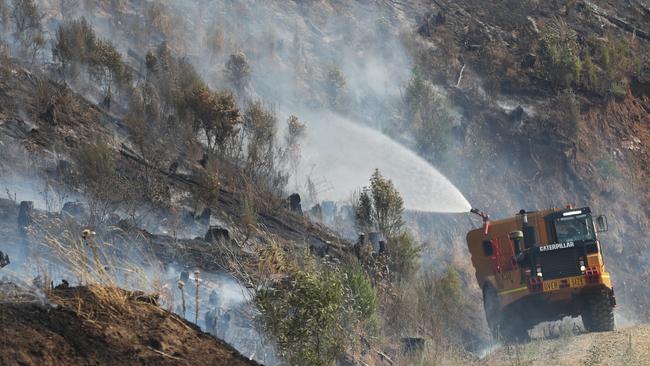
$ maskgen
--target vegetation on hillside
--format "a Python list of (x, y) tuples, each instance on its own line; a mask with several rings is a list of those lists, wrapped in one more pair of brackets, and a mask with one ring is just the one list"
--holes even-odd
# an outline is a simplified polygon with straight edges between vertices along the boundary
[[(520, 200), (534, 206), (549, 202), (534, 188), (545, 182), (553, 203), (563, 199), (624, 201), (625, 193), (611, 188), (615, 182), (627, 183), (631, 169), (640, 168), (631, 180), (646, 195), (642, 145), (630, 135), (645, 137), (643, 113), (647, 111), (647, 81), (641, 80), (648, 63), (645, 40), (610, 26), (589, 34), (596, 20), (575, 18), (581, 2), (563, 2), (564, 16), (544, 3), (522, 2), (527, 14), (503, 25), (500, 19), (454, 7), (429, 14), (417, 30), (395, 28), (385, 17), (369, 21), (373, 26), (356, 35), (355, 17), (342, 17), (340, 35), (361, 58), (394, 52), (391, 36), (397, 34), (411, 56), (395, 100), (358, 92), (356, 67), (334, 54), (323, 56), (299, 33), (290, 42), (260, 26), (263, 40), (236, 35), (229, 22), (211, 24), (202, 35), (188, 34), (166, 3), (151, 1), (134, 10), (130, 2), (60, 1), (57, 15), (44, 23), (44, 11), (32, 0), (0, 0), (0, 58), (5, 74), (16, 64), (31, 70), (24, 83), (39, 79), (31, 100), (37, 112), (25, 119), (48, 121), (47, 129), (30, 131), (35, 140), (54, 131), (64, 136), (52, 149), (58, 159), (70, 151), (70, 166), (56, 167), (66, 192), (85, 196), (89, 212), (86, 224), (99, 230), (117, 224), (114, 213), (125, 214), (127, 223), (138, 226), (149, 212), (161, 212), (177, 243), (177, 227), (204, 214), (229, 215), (232, 237), (210, 247), (213, 255), (251, 287), (260, 325), (289, 364), (329, 365), (345, 358), (361, 363), (378, 356), (378, 349), (390, 349), (402, 364), (430, 364), (446, 358), (450, 350), (474, 349), (481, 324), (469, 260), (453, 243), (421, 231), (405, 218), (404, 200), (392, 182), (376, 170), (352, 201), (353, 226), (366, 236), (348, 247), (343, 240), (306, 251), (309, 236), (282, 221), (288, 216), (306, 227), (317, 226), (305, 216), (285, 209), (289, 175), (298, 173), (302, 143), (309, 125), (292, 114), (285, 123), (279, 109), (295, 104), (372, 122), (457, 179), (474, 198), (503, 212)], [(621, 225), (647, 225), (648, 213), (624, 206), (617, 206)], [(427, 339), (426, 354), (401, 355), (402, 341), (408, 338)], [(292, 81), (260, 82), (261, 74), (279, 72), (284, 68), (296, 68)], [(265, 99), (264, 88), (292, 89), (289, 104)], [(79, 142), (74, 123), (93, 121), (97, 137)], [(639, 257), (629, 248), (640, 248), (639, 243), (624, 246), (611, 262), (616, 266)], [(432, 263), (422, 260), (423, 241), (443, 253)], [(270, 225), (290, 233), (299, 243), (283, 241), (267, 233)], [(206, 52), (196, 55), (184, 42), (193, 37), (201, 38)], [(644, 293), (632, 291), (639, 313), (648, 318)], [(109, 13), (104, 29), (94, 27), (90, 12)], [(323, 39), (325, 25), (311, 20), (307, 26)], [(379, 251), (367, 239), (374, 231), (382, 235)], [(257, 18), (245, 5), (234, 10), (243, 18)], [(387, 71), (369, 62), (366, 66), (376, 76)], [(520, 108), (501, 107), (499, 102), (513, 99)], [(81, 103), (82, 97), (96, 104), (98, 110)], [(624, 282), (631, 288), (639, 288), (638, 279)], [(199, 58), (209, 53), (208, 67)], [(608, 134), (602, 141), (591, 135)], [(169, 182), (183, 182), (183, 190)]]

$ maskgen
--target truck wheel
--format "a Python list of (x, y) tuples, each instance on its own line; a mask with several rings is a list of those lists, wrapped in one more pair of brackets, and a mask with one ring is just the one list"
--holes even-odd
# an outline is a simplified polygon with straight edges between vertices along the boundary
[(500, 302), (496, 290), (490, 286), (486, 286), (483, 292), (484, 308), (487, 322), (494, 340), (501, 340), (507, 343), (511, 343), (524, 342), (529, 340), (528, 329), (524, 320), (520, 317), (518, 313), (504, 314), (500, 308)]
[(590, 332), (602, 332), (614, 330), (614, 320), (613, 307), (610, 300), (609, 295), (607, 290), (603, 289), (597, 293), (587, 298), (587, 304), (581, 315), (585, 329)]
[(503, 317), (500, 329), (503, 340), (507, 343), (513, 343), (528, 342), (530, 339), (527, 323), (522, 318), (519, 314), (513, 314), (513, 316), (507, 318)]

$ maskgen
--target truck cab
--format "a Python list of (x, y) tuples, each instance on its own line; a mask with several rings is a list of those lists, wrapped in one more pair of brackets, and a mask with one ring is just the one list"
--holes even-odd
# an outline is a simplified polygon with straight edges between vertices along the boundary
[(482, 288), (486, 319), (493, 335), (508, 341), (527, 340), (529, 329), (541, 322), (561, 319), (565, 316), (581, 316), (585, 329), (589, 331), (608, 331), (614, 328), (613, 310), (615, 299), (610, 275), (606, 270), (598, 233), (607, 231), (607, 220), (603, 215), (594, 219), (590, 207), (575, 208), (567, 207), (528, 212), (523, 210), (513, 217), (492, 221), (484, 220), (484, 227), (470, 231), (467, 236), (467, 242), (478, 283)]

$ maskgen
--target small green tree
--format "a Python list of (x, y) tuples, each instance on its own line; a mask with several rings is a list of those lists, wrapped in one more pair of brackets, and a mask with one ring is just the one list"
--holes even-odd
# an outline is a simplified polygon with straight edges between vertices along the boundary
[(400, 194), (389, 179), (384, 178), (377, 168), (370, 178), (370, 187), (366, 187), (357, 194), (353, 195), (353, 206), (355, 217), (355, 225), (358, 230), (365, 232), (375, 229), (387, 238), (395, 237), (401, 234), (403, 230), (404, 222), (402, 217), (404, 210), (403, 200)]
[(418, 70), (414, 69), (411, 78), (404, 91), (403, 100), (403, 110), (404, 122), (414, 136), (417, 148), (424, 156), (432, 160), (442, 160), (450, 145), (453, 118), (448, 111), (448, 108), (441, 97), (436, 94), (431, 83), (424, 79)]
[(389, 238), (387, 244), (389, 273), (393, 282), (399, 283), (406, 280), (410, 280), (417, 271), (419, 266), (418, 261), (421, 249), (416, 243), (412, 235), (408, 232), (402, 232), (397, 236)]
[(86, 63), (89, 58), (89, 55), (93, 53), (97, 41), (95, 33), (91, 26), (84, 17), (83, 19), (67, 21), (58, 27), (56, 32), (55, 43), (52, 49), (53, 59), (60, 64), (60, 69), (63, 77), (70, 77), (76, 78), (78, 74), (78, 64)]
[(275, 114), (264, 106), (259, 100), (248, 104), (243, 117), (243, 130), (248, 142), (246, 154), (246, 164), (245, 169), (248, 176), (261, 183), (265, 178), (272, 178), (275, 172), (275, 154), (276, 118)]
[(41, 23), (43, 16), (40, 12), (36, 3), (32, 0), (13, 0), (13, 7), (11, 13), (11, 18), (14, 22), (15, 28), (14, 36), (19, 42), (24, 52), (26, 52), (26, 56), (30, 57), (33, 62), (37, 54), (45, 45), (45, 38)]
[(324, 85), (329, 104), (329, 106), (335, 110), (341, 111), (345, 110), (347, 101), (347, 80), (342, 70), (335, 64), (331, 64), (327, 66), (325, 73), (325, 81)]
[(236, 53), (231, 55), (230, 56), (225, 66), (225, 71), (224, 71), (226, 79), (238, 94), (241, 96), (250, 82), (251, 70), (247, 57), (242, 50)]
[(415, 114), (419, 111), (426, 108), (429, 101), (435, 98), (435, 94), (432, 85), (424, 79), (418, 69), (413, 69), (411, 77), (404, 91), (403, 100), (405, 114), (408, 121), (411, 121)]
[(343, 272), (343, 283), (350, 310), (351, 308), (353, 321), (363, 322), (368, 327), (373, 327), (378, 323), (377, 314), (378, 307), (376, 291), (360, 266), (356, 265), (348, 265)]
[(270, 287), (264, 287), (256, 291), (254, 299), (261, 315), (261, 325), (275, 340), (287, 362), (292, 365), (330, 365), (345, 352), (346, 348), (359, 341), (361, 336), (373, 332), (377, 324), (377, 298), (376, 293), (370, 282), (358, 265), (351, 264), (342, 268), (327, 262), (316, 264), (311, 257), (303, 258), (304, 265), (300, 268), (288, 262), (286, 254), (278, 246), (266, 248), (267, 257), (260, 258), (264, 268), (273, 268), (272, 272), (282, 269), (287, 280)]
[(88, 60), (88, 68), (90, 76), (103, 88), (107, 97), (111, 98), (114, 88), (114, 84), (123, 87), (130, 85), (132, 77), (131, 73), (128, 67), (123, 63), (121, 55), (109, 41), (98, 40), (95, 45), (93, 52)]
[(353, 205), (355, 217), (355, 227), (359, 232), (363, 232), (365, 233), (370, 231), (374, 228), (375, 224), (373, 220), (373, 204), (371, 196), (371, 193), (368, 188), (364, 187), (353, 199)]
[(340, 317), (342, 313), (345, 297), (343, 285), (335, 272), (329, 271), (320, 272), (311, 270), (301, 270), (292, 274), (291, 287), (286, 289), (267, 289), (258, 291), (255, 300), (259, 310), (263, 317), (264, 328), (275, 337), (278, 345), (285, 355), (290, 365), (331, 365), (334, 360), (344, 352), (344, 337), (341, 333)]
[(457, 343), (461, 341), (461, 331), (470, 327), (467, 320), (470, 309), (469, 303), (464, 294), (460, 277), (456, 269), (449, 265), (443, 273), (437, 273), (431, 270), (421, 272), (415, 282), (415, 288), (417, 300), (417, 316), (424, 332), (442, 342)]
[(372, 221), (376, 224), (377, 228), (387, 239), (398, 235), (402, 232), (404, 223), (402, 216), (404, 211), (403, 199), (391, 181), (383, 177), (377, 168), (370, 179), (371, 186), (370, 188), (372, 195), (373, 204), (372, 217)]
[(40, 22), (42, 18), (37, 5), (33, 0), (13, 0), (13, 6), (11, 16), (15, 26), (15, 32), (16, 38), (21, 39), (26, 36), (29, 37), (29, 33), (40, 30), (41, 26)]
[(115, 210), (123, 200), (123, 185), (120, 178), (116, 172), (116, 165), (114, 156), (114, 152), (108, 144), (102, 141), (98, 141), (94, 143), (85, 145), (80, 148), (77, 157), (77, 162), (79, 170), (79, 176), (78, 181), (83, 191), (88, 197), (88, 202), (90, 214), (90, 225), (97, 225), (103, 222), (109, 214)]
[(287, 120), (287, 128), (284, 140), (285, 144), (282, 159), (284, 163), (289, 165), (291, 174), (293, 174), (296, 180), (296, 185), (298, 184), (297, 180), (299, 163), (301, 158), (302, 142), (305, 136), (306, 130), (306, 124), (299, 121), (298, 117), (291, 114)]
[(190, 124), (195, 133), (202, 129), (201, 122), (194, 114), (194, 109), (198, 107), (197, 103), (201, 101), (196, 99), (199, 89), (207, 89), (207, 87), (192, 65), (187, 60), (175, 57), (167, 46), (163, 41), (154, 51), (149, 51), (145, 57), (146, 73), (147, 81), (153, 84), (156, 88), (161, 100), (161, 107), (165, 114), (176, 114), (180, 122)]
[(241, 114), (233, 95), (226, 92), (213, 92), (208, 87), (203, 84), (196, 84), (192, 93), (189, 97), (188, 107), (193, 113), (196, 125), (201, 127), (206, 137), (208, 150), (213, 153), (218, 146), (222, 144), (233, 132), (235, 126), (241, 122)]
[(464, 299), (461, 280), (457, 271), (453, 266), (449, 266), (443, 276), (439, 277), (436, 283), (436, 289), (433, 295), (438, 299), (435, 311), (445, 316), (441, 318), (442, 328), (447, 334), (457, 332), (459, 328), (457, 325), (459, 315), (462, 314), (463, 309), (466, 305)]
[(71, 76), (76, 78), (79, 72), (79, 65), (86, 66), (90, 79), (98, 83), (103, 89), (108, 99), (112, 96), (115, 84), (123, 89), (129, 88), (132, 78), (130, 70), (123, 61), (121, 55), (110, 42), (98, 39), (90, 24), (83, 18), (79, 20), (67, 21), (57, 29), (55, 44), (52, 50), (53, 59), (60, 64), (60, 69), (64, 77)]

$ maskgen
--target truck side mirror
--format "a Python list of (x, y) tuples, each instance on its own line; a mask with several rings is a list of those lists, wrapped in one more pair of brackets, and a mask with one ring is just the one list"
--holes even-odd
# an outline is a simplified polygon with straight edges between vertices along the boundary
[(604, 232), (608, 231), (608, 226), (607, 217), (603, 215), (601, 215), (596, 218), (596, 226), (597, 232)]

